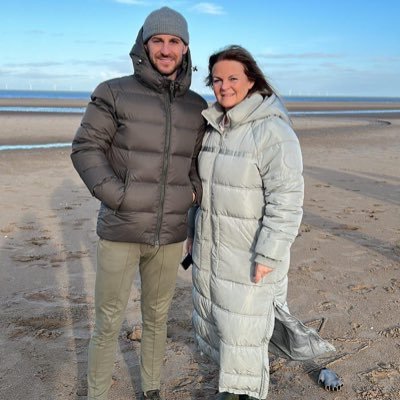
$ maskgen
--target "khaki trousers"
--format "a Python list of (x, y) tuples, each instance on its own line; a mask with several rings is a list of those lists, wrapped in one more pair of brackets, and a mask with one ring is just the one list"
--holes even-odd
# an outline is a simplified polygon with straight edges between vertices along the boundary
[(99, 239), (97, 255), (97, 269), (95, 287), (95, 327), (89, 344), (88, 367), (88, 400), (106, 400), (111, 383), (117, 343), (126, 308), (131, 292), (131, 288), (137, 269), (140, 271), (141, 287), (142, 336), (141, 345), (141, 364), (140, 368), (142, 391), (146, 391), (160, 388), (160, 372), (165, 352), (168, 313), (175, 289), (178, 268), (184, 244), (180, 243), (161, 246), (153, 246), (142, 244), (115, 242)]

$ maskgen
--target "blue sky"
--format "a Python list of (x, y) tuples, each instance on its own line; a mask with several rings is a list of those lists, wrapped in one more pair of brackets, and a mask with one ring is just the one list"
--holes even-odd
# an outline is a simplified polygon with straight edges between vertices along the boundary
[(241, 44), (253, 54), (274, 87), (283, 95), (400, 96), (400, 1), (396, 0), (258, 0), (224, 0), (208, 2), (194, 1), (102, 0), (19, 0), (7, 1), (2, 2), (0, 21), (0, 89), (69, 90), (91, 91), (103, 80), (129, 74), (133, 71), (129, 52), (146, 16), (154, 9), (167, 5), (182, 13), (188, 21), (193, 64), (199, 68), (193, 77), (192, 89), (203, 94), (209, 93), (204, 84), (209, 54), (229, 44)]

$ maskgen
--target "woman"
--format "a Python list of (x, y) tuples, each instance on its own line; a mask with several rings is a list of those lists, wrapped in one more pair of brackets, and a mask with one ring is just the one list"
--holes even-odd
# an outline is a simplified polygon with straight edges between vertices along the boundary
[(201, 206), (196, 216), (196, 231), (193, 246), (193, 290), (194, 308), (193, 321), (196, 337), (200, 350), (215, 360), (220, 367), (218, 400), (267, 399), (269, 375), (268, 347), (274, 328), (275, 306), (286, 306), (287, 276), (290, 258), (290, 248), (297, 235), (302, 216), (303, 193), (302, 158), (299, 142), (293, 130), (286, 110), (249, 52), (239, 46), (231, 46), (210, 56), (207, 86), (212, 86), (217, 102), (202, 113), (208, 122), (208, 126), (199, 158), (199, 170), (204, 191)]

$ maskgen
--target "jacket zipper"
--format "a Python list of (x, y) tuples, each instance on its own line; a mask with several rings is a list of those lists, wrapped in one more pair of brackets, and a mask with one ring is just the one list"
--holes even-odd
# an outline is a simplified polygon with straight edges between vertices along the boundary
[(163, 167), (161, 179), (160, 186), (161, 191), (157, 217), (157, 224), (155, 238), (154, 242), (155, 246), (159, 246), (160, 242), (160, 234), (163, 215), (165, 195), (166, 185), (166, 179), (168, 171), (169, 163), (170, 144), (171, 134), (171, 102), (173, 97), (174, 89), (174, 82), (170, 82), (169, 88), (169, 92), (164, 96), (165, 101), (166, 117), (166, 134), (164, 150)]

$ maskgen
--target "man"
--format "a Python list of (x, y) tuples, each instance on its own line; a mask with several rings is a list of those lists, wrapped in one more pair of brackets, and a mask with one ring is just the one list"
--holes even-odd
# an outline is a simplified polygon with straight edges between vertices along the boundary
[(106, 400), (111, 381), (117, 341), (135, 273), (139, 269), (141, 281), (142, 337), (141, 344), (141, 365), (142, 399), (160, 400), (160, 372), (165, 351), (167, 314), (174, 294), (177, 273), (187, 229), (187, 212), (190, 206), (201, 199), (201, 186), (196, 167), (196, 158), (199, 151), (205, 126), (201, 112), (207, 105), (204, 99), (189, 89), (191, 81), (191, 62), (187, 22), (181, 14), (167, 7), (149, 13), (130, 53), (134, 67), (134, 75), (114, 79), (101, 83), (94, 91), (72, 145), (71, 157), (75, 168), (92, 194), (101, 201), (96, 230), (99, 236), (95, 293), (95, 327), (89, 346), (88, 375), (88, 399)]

